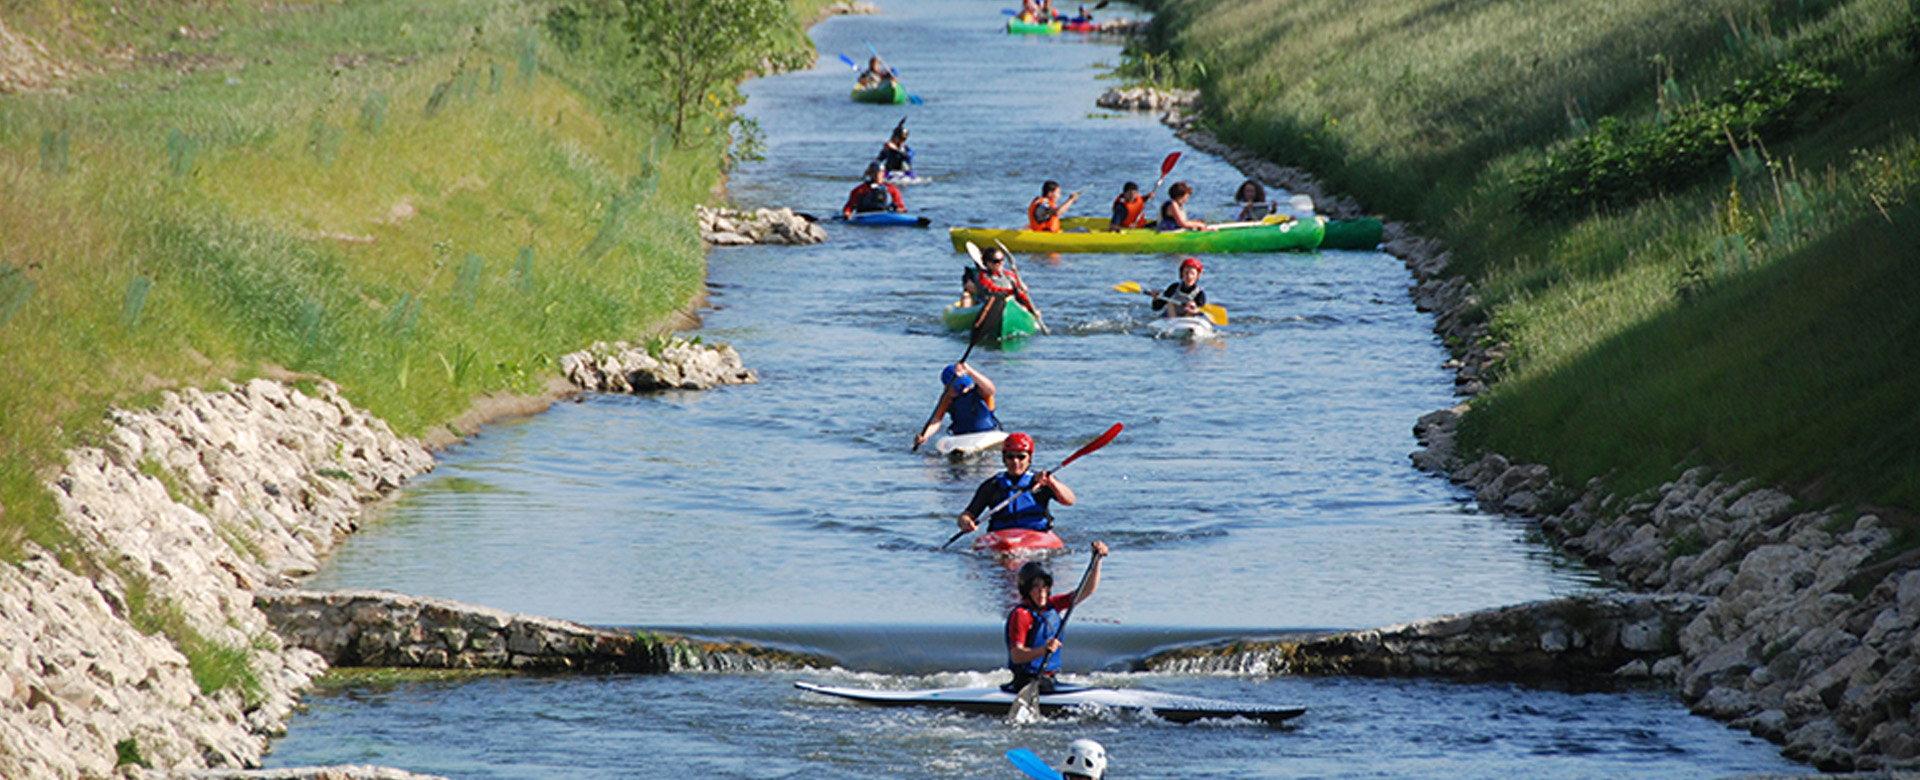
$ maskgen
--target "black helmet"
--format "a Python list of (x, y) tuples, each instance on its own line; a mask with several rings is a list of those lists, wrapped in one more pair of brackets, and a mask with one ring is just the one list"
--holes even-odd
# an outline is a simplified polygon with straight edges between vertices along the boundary
[(1052, 575), (1040, 561), (1029, 561), (1019, 569), (1017, 576), (1017, 584), (1019, 592), (1024, 596), (1030, 589), (1034, 582), (1044, 580), (1051, 589), (1053, 582)]

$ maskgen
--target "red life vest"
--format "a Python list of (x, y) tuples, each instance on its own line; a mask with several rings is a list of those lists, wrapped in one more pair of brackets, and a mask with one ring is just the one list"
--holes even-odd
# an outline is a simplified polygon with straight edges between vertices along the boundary
[(1116, 198), (1116, 205), (1124, 207), (1126, 216), (1125, 220), (1119, 227), (1126, 229), (1133, 229), (1145, 226), (1144, 213), (1145, 199), (1136, 193), (1130, 201), (1124, 195)]
[[(1059, 211), (1054, 201), (1046, 196), (1041, 196), (1035, 198), (1030, 204), (1028, 210), (1029, 221), (1028, 230), (1058, 233), (1061, 229)], [(1044, 222), (1038, 218), (1039, 207), (1045, 206), (1049, 216)]]

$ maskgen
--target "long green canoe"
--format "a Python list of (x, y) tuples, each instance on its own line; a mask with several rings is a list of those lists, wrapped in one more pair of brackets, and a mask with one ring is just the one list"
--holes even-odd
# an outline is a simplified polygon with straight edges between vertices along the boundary
[(981, 247), (990, 247), (999, 241), (1011, 251), (1046, 253), (1215, 253), (1295, 251), (1310, 252), (1318, 248), (1325, 232), (1321, 219), (1294, 220), (1289, 218), (1268, 218), (1276, 221), (1257, 223), (1229, 223), (1216, 230), (1161, 232), (1149, 228), (1111, 232), (1100, 229), (1055, 233), (1035, 231), (979, 228), (950, 228), (950, 239), (958, 252), (969, 242)]
[(852, 91), (851, 96), (853, 101), (862, 103), (885, 104), (904, 104), (909, 102), (909, 93), (898, 80), (890, 80), (872, 88), (862, 89), (857, 88)]
[[(995, 305), (992, 311), (980, 325), (979, 342), (983, 344), (1009, 341), (1029, 336), (1038, 331), (1038, 322), (1030, 311), (1016, 301), (1007, 300), (1004, 305)], [(942, 315), (943, 325), (950, 331), (967, 332), (979, 317), (982, 303), (962, 308), (957, 302), (945, 308)]]
[(1015, 18), (1007, 21), (1007, 30), (1009, 34), (1024, 35), (1056, 35), (1061, 33), (1063, 29), (1063, 24), (1057, 20), (1048, 23), (1028, 22)]

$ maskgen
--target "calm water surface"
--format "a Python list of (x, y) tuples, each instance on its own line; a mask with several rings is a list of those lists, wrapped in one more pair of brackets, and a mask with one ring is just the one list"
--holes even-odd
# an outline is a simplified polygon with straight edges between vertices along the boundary
[[(736, 346), (763, 383), (702, 393), (586, 398), (535, 418), (497, 424), (447, 455), (344, 546), (312, 587), (378, 587), (581, 621), (760, 639), (831, 655), (843, 669), (803, 674), (507, 679), (349, 688), (316, 695), (269, 759), (274, 766), (368, 761), (461, 778), (1019, 776), (1000, 754), (1023, 745), (1053, 759), (1073, 737), (1094, 736), (1114, 754), (1112, 777), (1714, 777), (1738, 771), (1798, 771), (1770, 746), (1696, 717), (1665, 694), (1581, 694), (1435, 682), (1127, 674), (1129, 662), (1164, 646), (1301, 629), (1358, 628), (1591, 590), (1596, 580), (1529, 539), (1523, 526), (1473, 511), (1461, 491), (1409, 468), (1412, 421), (1454, 401), (1430, 320), (1408, 304), (1406, 270), (1375, 252), (1206, 256), (1205, 287), (1233, 318), (1220, 339), (1193, 345), (1151, 338), (1144, 298), (1111, 291), (1122, 280), (1160, 287), (1173, 279), (1180, 257), (1155, 255), (1019, 257), (1053, 332), (1011, 350), (976, 349), (972, 362), (999, 384), (1001, 419), (1038, 440), (1037, 466), (1049, 467), (1117, 421), (1127, 428), (1114, 443), (1061, 473), (1082, 501), (1055, 514), (1073, 553), (1053, 561), (1062, 581), (1076, 577), (1095, 538), (1114, 546), (1100, 593), (1075, 613), (1067, 667), (1105, 683), (1312, 708), (1288, 730), (1239, 723), (1183, 726), (1112, 713), (1017, 727), (989, 717), (863, 708), (794, 691), (796, 678), (888, 688), (978, 684), (1002, 679), (998, 627), (1013, 597), (1007, 568), (961, 549), (939, 550), (973, 489), (998, 463), (948, 464), (907, 449), (939, 394), (938, 372), (967, 346), (938, 325), (966, 260), (947, 243), (946, 225), (1014, 225), (1043, 178), (1089, 189), (1074, 213), (1101, 213), (1125, 179), (1150, 187), (1167, 152), (1186, 151), (1173, 179), (1193, 182), (1200, 215), (1218, 220), (1240, 176), (1227, 164), (1184, 148), (1151, 118), (1093, 108), (1118, 48), (1081, 38), (1031, 39), (1002, 35), (999, 5), (975, 0), (883, 1), (884, 15), (833, 19), (814, 28), (821, 68), (750, 83), (746, 113), (766, 132), (768, 160), (747, 165), (729, 183), (736, 202), (834, 212), (896, 121), (907, 116), (919, 170), (935, 181), (905, 188), (909, 209), (934, 220), (934, 230), (841, 228), (814, 248), (718, 248), (709, 255), (713, 307), (699, 336)], [(839, 53), (863, 61), (871, 41), (926, 104), (894, 107), (853, 106)]]

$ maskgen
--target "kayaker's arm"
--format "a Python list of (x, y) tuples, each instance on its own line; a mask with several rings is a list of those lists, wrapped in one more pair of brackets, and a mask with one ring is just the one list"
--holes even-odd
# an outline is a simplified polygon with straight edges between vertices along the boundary
[(1092, 552), (1094, 559), (1090, 567), (1083, 584), (1074, 591), (1072, 604), (1077, 605), (1094, 594), (1101, 576), (1103, 559), (1109, 554), (1109, 549), (1104, 541), (1095, 541), (1092, 545)]
[(977, 390), (981, 395), (982, 400), (991, 410), (996, 389), (991, 379), (984, 374), (973, 369), (965, 361), (957, 364), (962, 372), (973, 378)]
[(892, 211), (898, 213), (905, 212), (905, 208), (902, 193), (898, 187), (890, 183), (885, 185), (891, 198), (892, 204)]
[(1049, 488), (1053, 495), (1053, 500), (1063, 506), (1072, 506), (1077, 500), (1074, 491), (1063, 482), (1059, 480), (1050, 472), (1043, 471), (1038, 474), (1036, 488), (1043, 487)]
[(936, 432), (939, 424), (943, 417), (947, 413), (952, 395), (951, 390), (943, 390), (941, 397), (931, 415), (920, 434), (916, 436), (914, 446), (917, 447), (922, 444)]

